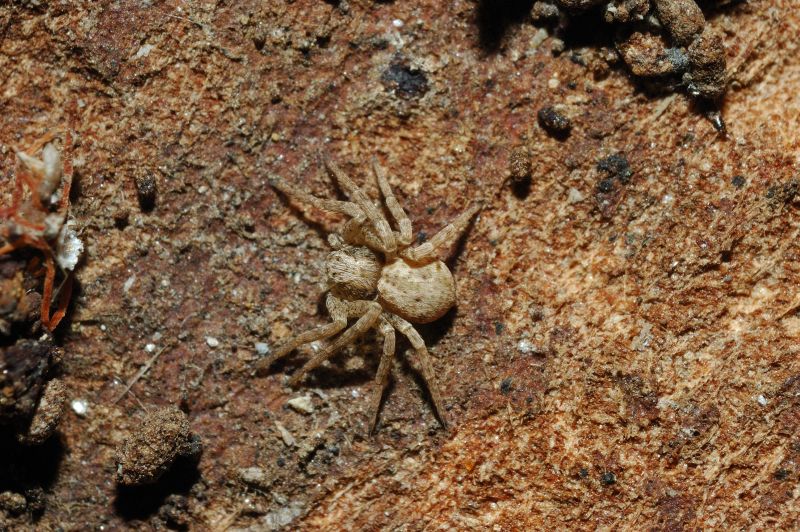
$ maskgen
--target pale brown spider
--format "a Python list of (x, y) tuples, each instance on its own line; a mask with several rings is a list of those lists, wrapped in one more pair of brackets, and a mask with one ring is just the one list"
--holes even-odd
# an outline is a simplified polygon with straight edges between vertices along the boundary
[[(373, 158), (373, 170), (387, 208), (399, 230), (393, 230), (385, 215), (355, 183), (328, 159), (323, 158), (325, 167), (352, 201), (342, 201), (319, 198), (297, 189), (280, 178), (270, 178), (271, 185), (290, 197), (324, 210), (342, 213), (350, 217), (340, 233), (330, 233), (328, 240), (333, 249), (326, 260), (326, 271), (329, 290), (326, 305), (333, 322), (292, 337), (258, 364), (259, 373), (301, 345), (329, 338), (345, 330), (340, 336), (321, 349), (288, 381), (294, 386), (310, 371), (376, 326), (384, 338), (382, 355), (376, 377), (376, 388), (370, 404), (370, 432), (374, 431), (381, 399), (388, 379), (395, 348), (395, 329), (407, 337), (418, 356), (421, 373), (428, 386), (436, 413), (443, 427), (447, 426), (441, 398), (426, 345), (411, 323), (424, 324), (440, 319), (456, 302), (455, 283), (450, 270), (437, 256), (438, 252), (450, 248), (460, 237), (479, 207), (469, 208), (427, 242), (412, 247), (412, 224), (394, 196), (384, 172)], [(358, 318), (355, 324), (345, 331), (348, 318)]]

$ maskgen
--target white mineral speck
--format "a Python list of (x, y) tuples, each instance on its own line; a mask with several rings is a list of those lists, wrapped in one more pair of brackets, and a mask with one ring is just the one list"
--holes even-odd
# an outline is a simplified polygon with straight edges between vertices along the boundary
[(136, 278), (136, 274), (132, 274), (128, 279), (127, 278), (123, 285), (123, 292), (127, 293), (132, 287), (135, 282)]
[(534, 347), (530, 341), (526, 339), (521, 339), (517, 345), (517, 349), (522, 353), (529, 353), (533, 351)]
[(757, 398), (757, 402), (762, 406), (766, 406), (768, 402), (766, 398), (762, 395), (759, 395)]
[(254, 348), (255, 346), (256, 353), (263, 356), (269, 353), (270, 349), (267, 343), (261, 342), (256, 342)]
[(393, 26), (397, 28), (401, 28), (404, 26), (404, 22), (400, 19), (394, 19), (392, 22)]
[(87, 414), (88, 410), (88, 404), (86, 400), (82, 399), (76, 399), (71, 402), (71, 407), (77, 416), (83, 417)]
[(153, 353), (154, 352), (156, 348), (155, 344), (151, 343), (149, 343), (145, 345), (145, 351), (149, 353)]
[(154, 46), (150, 44), (143, 44), (138, 50), (135, 55), (135, 58), (139, 59), (137, 58), (147, 57), (149, 54), (154, 48)]
[(219, 340), (214, 337), (208, 336), (205, 339), (208, 346), (212, 348), (214, 348), (218, 347), (220, 343)]

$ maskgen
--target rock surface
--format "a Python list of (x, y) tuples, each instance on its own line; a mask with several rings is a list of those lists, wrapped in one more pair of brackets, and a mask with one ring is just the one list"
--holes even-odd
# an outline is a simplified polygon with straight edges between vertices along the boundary
[[(61, 326), (63, 379), (71, 396), (92, 405), (81, 418), (68, 411), (59, 428), (62, 438), (45, 449), (59, 458), (36, 462), (37, 476), (12, 466), (0, 482), (0, 493), (20, 494), (43, 486), (42, 512), (0, 515), (0, 525), (13, 529), (143, 529), (171, 524), (199, 529), (479, 529), (548, 528), (789, 529), (798, 521), (800, 382), (800, 250), (797, 190), (800, 117), (800, 15), (789, 0), (719, 3), (703, 13), (723, 41), (731, 84), (722, 107), (729, 134), (721, 136), (685, 94), (647, 96), (618, 64), (599, 80), (582, 59), (612, 42), (611, 30), (601, 24), (586, 38), (551, 42), (527, 17), (494, 2), (254, 1), (219, 3), (78, 0), (73, 2), (17, 2), (0, 5), (1, 138), (3, 146), (24, 146), (65, 124), (68, 104), (77, 103), (72, 212), (86, 250), (69, 316)], [(318, 161), (320, 151), (332, 157), (374, 196), (378, 195), (367, 166), (372, 155), (380, 160), (419, 237), (432, 235), (473, 200), (486, 205), (449, 265), (456, 278), (458, 310), (420, 330), (431, 351), (452, 432), (441, 432), (415, 374), (409, 346), (400, 343), (394, 385), (387, 394), (375, 437), (367, 438), (368, 402), (381, 345), (372, 335), (308, 376), (299, 390), (284, 388), (284, 373), (294, 372), (311, 353), (302, 350), (263, 377), (253, 377), (257, 342), (275, 346), (292, 334), (330, 321), (320, 306), (328, 247), (323, 234), (343, 220), (338, 216), (288, 204), (267, 183), (275, 174), (317, 195), (336, 196)], [(142, 487), (136, 512), (114, 484), (116, 447), (139, 428), (143, 405), (180, 404), (205, 446), (196, 477)], [(538, 109), (557, 104), (569, 111), (570, 135), (553, 139), (537, 122)], [(509, 155), (520, 145), (529, 153), (531, 179), (523, 188), (509, 185)], [(307, 414), (285, 407), (289, 398), (311, 394), (315, 411)], [(694, 60), (708, 66), (708, 83), (716, 83), (714, 61), (699, 49)], [(237, 472), (258, 467), (260, 487), (241, 481)], [(623, 156), (629, 171), (600, 162)], [(277, 421), (297, 443), (288, 445)], [(41, 455), (21, 454), (33, 464)]]

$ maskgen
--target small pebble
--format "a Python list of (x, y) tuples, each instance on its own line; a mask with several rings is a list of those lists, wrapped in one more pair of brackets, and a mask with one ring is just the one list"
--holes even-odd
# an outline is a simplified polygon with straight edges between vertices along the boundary
[(296, 441), (292, 434), (279, 422), (275, 420), (275, 425), (280, 435), (282, 440), (286, 446), (291, 447), (296, 446)]
[(314, 412), (314, 407), (310, 395), (306, 395), (290, 399), (287, 403), (291, 408), (299, 412), (306, 414), (310, 414)]
[(256, 351), (259, 355), (263, 356), (269, 353), (270, 349), (267, 343), (261, 342), (257, 342), (254, 346)]
[(241, 482), (259, 488), (268, 488), (271, 483), (269, 480), (267, 473), (264, 469), (256, 467), (250, 467), (246, 468), (239, 469), (239, 478)]
[(220, 344), (219, 340), (214, 337), (208, 336), (205, 339), (208, 346), (212, 348), (217, 348)]
[(540, 125), (550, 133), (563, 134), (568, 133), (571, 129), (572, 126), (571, 121), (558, 107), (552, 106), (548, 106), (539, 110), (537, 115)]
[(585, 199), (582, 193), (577, 189), (571, 186), (568, 195), (568, 200), (570, 204), (579, 203)]
[(758, 404), (762, 406), (766, 406), (768, 403), (767, 399), (763, 395), (759, 395), (757, 398), (757, 400)]

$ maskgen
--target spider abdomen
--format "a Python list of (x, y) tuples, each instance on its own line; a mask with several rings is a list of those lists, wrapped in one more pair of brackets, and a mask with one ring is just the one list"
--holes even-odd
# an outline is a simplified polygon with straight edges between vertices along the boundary
[(413, 323), (423, 324), (437, 320), (456, 304), (455, 284), (453, 277), (447, 266), (442, 261), (436, 261), (420, 266), (410, 264), (401, 258), (383, 267), (378, 285), (379, 301), (383, 308)]

